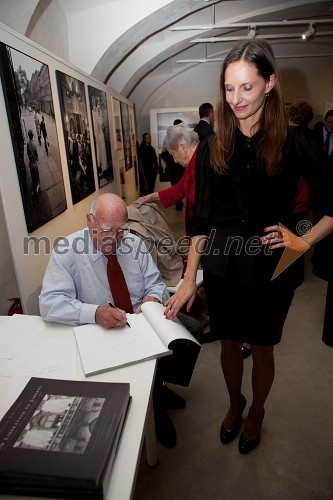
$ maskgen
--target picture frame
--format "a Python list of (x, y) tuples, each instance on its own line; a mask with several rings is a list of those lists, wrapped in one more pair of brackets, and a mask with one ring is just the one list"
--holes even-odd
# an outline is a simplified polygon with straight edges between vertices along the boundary
[(136, 136), (135, 117), (135, 112), (133, 107), (129, 106), (129, 119), (130, 129), (131, 145), (134, 146), (136, 145)]
[(100, 90), (92, 86), (88, 85), (89, 104), (91, 116), (93, 134), (96, 165), (97, 169), (99, 189), (115, 179), (114, 178), (111, 144), (110, 137), (110, 132), (106, 92)]
[(139, 179), (138, 164), (137, 157), (136, 155), (132, 155), (134, 171), (135, 175), (135, 185), (137, 191), (139, 188)]
[(150, 109), (150, 127), (153, 146), (161, 150), (162, 150), (167, 128), (173, 125), (174, 120), (179, 119), (190, 129), (194, 129), (199, 120), (198, 107), (189, 107), (187, 108), (166, 108)]
[(54, 102), (48, 65), (1, 42), (0, 43), (0, 69), (11, 136), (27, 230), (28, 234), (47, 223), (67, 209), (67, 203), (59, 147), (57, 127), (54, 111)]
[(119, 150), (123, 148), (122, 124), (121, 122), (120, 101), (112, 96), (113, 123), (114, 137), (114, 144), (115, 150)]
[(132, 158), (131, 143), (130, 121), (129, 116), (129, 108), (128, 104), (121, 100), (120, 105), (121, 113), (122, 131), (123, 143), (125, 163), (125, 169), (126, 171), (130, 170), (133, 166)]
[(124, 200), (126, 197), (126, 191), (125, 172), (125, 161), (122, 157), (118, 162), (119, 181), (120, 189), (120, 195)]
[(70, 182), (72, 199), (73, 205), (79, 202), (96, 191), (91, 148), (91, 135), (88, 121), (86, 97), (85, 92), (85, 84), (80, 80), (58, 70), (56, 70), (56, 76), (57, 80), (59, 101), (62, 120), (64, 140), (67, 158), (67, 164)]

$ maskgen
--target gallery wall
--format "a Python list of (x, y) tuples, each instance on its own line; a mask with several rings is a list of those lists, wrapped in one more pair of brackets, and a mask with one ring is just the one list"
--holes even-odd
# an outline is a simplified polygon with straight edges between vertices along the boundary
[(1, 236), (0, 255), (0, 315), (6, 315), (13, 302), (7, 299), (19, 297), (19, 293), (17, 284), (12, 256), (8, 236), (1, 198), (0, 201), (0, 232)]
[[(139, 192), (136, 150), (135, 117), (133, 103), (56, 56), (40, 46), (3, 25), (0, 25), (1, 88), (0, 93), (0, 146), (2, 153), (2, 168), (0, 172), (0, 191), (9, 244), (19, 292), (25, 313), (39, 314), (38, 297), (45, 269), (54, 243), (60, 238), (85, 226), (87, 213), (94, 198), (105, 191), (120, 194), (128, 204), (137, 198)], [(46, 124), (47, 136), (44, 141), (42, 122)], [(33, 136), (30, 142), (28, 130)], [(31, 151), (37, 153), (37, 161)]]

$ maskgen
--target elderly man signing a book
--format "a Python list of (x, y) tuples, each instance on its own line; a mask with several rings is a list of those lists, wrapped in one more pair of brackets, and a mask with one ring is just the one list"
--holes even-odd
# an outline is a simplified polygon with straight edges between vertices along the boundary
[[(45, 321), (62, 323), (76, 326), (96, 323), (105, 328), (125, 327), (127, 320), (126, 313), (140, 313), (142, 303), (149, 301), (164, 303), (169, 297), (168, 291), (143, 241), (134, 234), (130, 234), (127, 225), (127, 208), (123, 200), (115, 194), (107, 193), (99, 196), (94, 200), (87, 218), (87, 227), (62, 239), (52, 252), (44, 277), (40, 298), (40, 314)], [(166, 447), (176, 446), (176, 430), (165, 409), (184, 408), (186, 401), (167, 387), (165, 382), (188, 386), (194, 369), (199, 349), (194, 349), (192, 343), (187, 342), (174, 349), (172, 355), (161, 358), (158, 362), (153, 393), (156, 434), (158, 440)], [(194, 337), (199, 338), (203, 332), (202, 325), (192, 317), (180, 313), (178, 318)]]

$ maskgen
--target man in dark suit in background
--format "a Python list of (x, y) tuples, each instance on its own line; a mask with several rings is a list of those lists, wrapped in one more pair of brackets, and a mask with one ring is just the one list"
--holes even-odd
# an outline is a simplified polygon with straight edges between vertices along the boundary
[(199, 114), (200, 120), (194, 129), (194, 131), (198, 133), (200, 142), (205, 138), (210, 136), (214, 134), (214, 128), (213, 130), (214, 120), (214, 109), (211, 103), (204, 103), (199, 106)]
[(326, 111), (323, 122), (317, 122), (313, 128), (314, 134), (318, 144), (328, 155), (333, 160), (333, 109)]
[(140, 159), (142, 163), (144, 174), (147, 184), (146, 194), (154, 192), (155, 183), (158, 169), (158, 162), (156, 153), (155, 149), (151, 144), (151, 134), (146, 132), (143, 135), (141, 144), (139, 148)]

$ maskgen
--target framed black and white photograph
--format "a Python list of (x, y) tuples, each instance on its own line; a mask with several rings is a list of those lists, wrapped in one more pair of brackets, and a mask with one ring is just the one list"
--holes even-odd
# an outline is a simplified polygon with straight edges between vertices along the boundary
[(84, 83), (73, 77), (57, 70), (56, 72), (57, 78), (60, 108), (62, 118), (64, 139), (67, 157), (67, 163), (70, 181), (72, 200), (74, 205), (91, 194), (95, 191), (95, 184), (91, 145), (91, 136), (88, 121), (86, 100)]
[(113, 120), (114, 122), (114, 141), (115, 149), (118, 150), (123, 148), (122, 127), (121, 121), (120, 102), (116, 98), (112, 97)]
[(131, 145), (130, 120), (129, 122), (129, 108), (127, 103), (121, 101), (120, 105), (121, 111), (122, 130), (123, 142), (124, 151), (125, 165), (125, 169), (126, 171), (130, 170), (133, 166), (132, 158)]
[(67, 206), (59, 149), (56, 121), (55, 120), (53, 99), (48, 65), (0, 42), (0, 69), (4, 92), (8, 117), (22, 200), (28, 233), (32, 232), (48, 222), (66, 210)]
[(129, 106), (129, 119), (130, 129), (131, 145), (134, 146), (136, 145), (136, 134), (135, 119), (135, 115), (134, 108)]
[(135, 182), (136, 190), (140, 189), (139, 188), (139, 179), (138, 166), (137, 157), (133, 155), (133, 161), (135, 176)]
[(88, 85), (89, 101), (93, 130), (94, 143), (98, 176), (99, 188), (114, 180), (111, 145), (107, 101), (107, 96), (105, 92)]
[(119, 174), (120, 186), (120, 194), (123, 199), (127, 198), (126, 197), (125, 175), (125, 163), (124, 159), (120, 159), (118, 163)]

